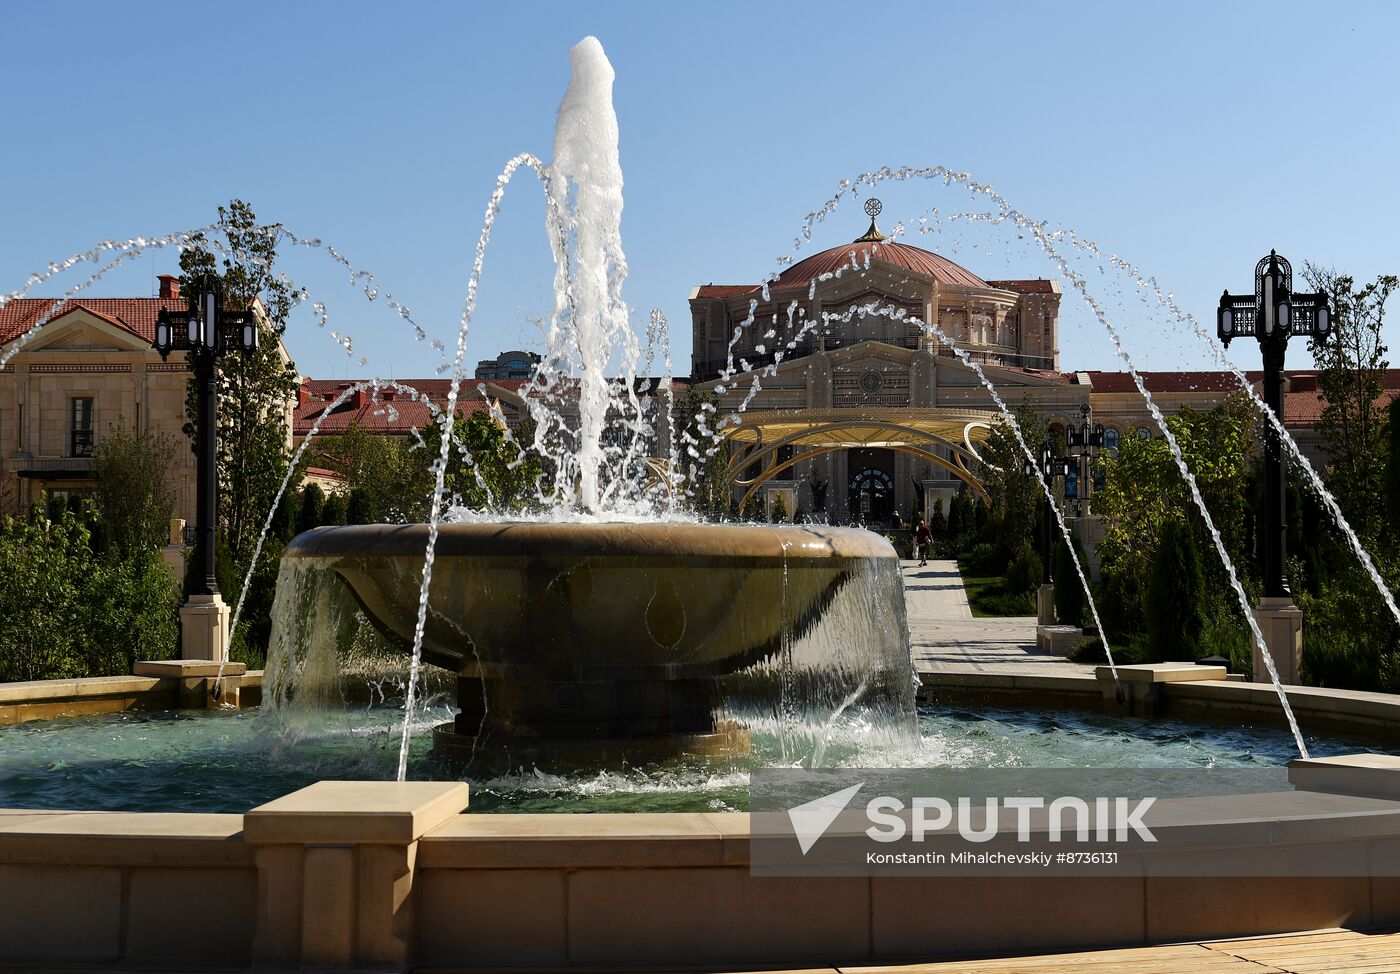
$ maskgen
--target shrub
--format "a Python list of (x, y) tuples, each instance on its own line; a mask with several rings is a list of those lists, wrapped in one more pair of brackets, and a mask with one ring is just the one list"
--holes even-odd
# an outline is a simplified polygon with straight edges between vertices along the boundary
[(961, 559), (967, 563), (972, 575), (980, 577), (987, 577), (1001, 574), (1005, 566), (1004, 560), (998, 559), (996, 549), (989, 543), (979, 543)]
[(1023, 541), (1007, 569), (1006, 576), (1006, 591), (1014, 595), (1022, 595), (1034, 591), (1043, 579), (1043, 563), (1028, 541)]
[(178, 590), (172, 575), (151, 550), (123, 553), (114, 545), (99, 556), (93, 553), (91, 524), (97, 523), (90, 510), (81, 515), (64, 510), (56, 520), (6, 518), (0, 525), (0, 562), (6, 569), (0, 580), (0, 680), (32, 680), (127, 674), (134, 660), (168, 658), (178, 649)]

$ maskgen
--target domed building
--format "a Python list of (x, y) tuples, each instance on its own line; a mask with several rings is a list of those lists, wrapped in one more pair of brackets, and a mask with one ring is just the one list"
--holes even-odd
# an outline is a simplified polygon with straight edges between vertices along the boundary
[(786, 511), (822, 512), (834, 519), (882, 523), (917, 512), (925, 498), (946, 500), (964, 485), (981, 492), (974, 475), (977, 445), (1000, 413), (975, 372), (949, 345), (925, 333), (921, 323), (933, 320), (956, 349), (978, 364), (1010, 405), (1030, 396), (1045, 412), (1072, 415), (1083, 396), (1059, 370), (1058, 325), (1061, 288), (1051, 280), (987, 280), (936, 253), (885, 238), (872, 217), (868, 231), (855, 240), (800, 260), (769, 285), (701, 285), (691, 292), (694, 385), (717, 396), (722, 413), (729, 416), (736, 499), (771, 503), (780, 496)]

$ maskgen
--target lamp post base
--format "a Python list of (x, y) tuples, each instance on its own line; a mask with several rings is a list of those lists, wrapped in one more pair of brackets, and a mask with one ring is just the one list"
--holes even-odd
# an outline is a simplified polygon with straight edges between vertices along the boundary
[(1055, 621), (1054, 594), (1054, 586), (1051, 582), (1039, 586), (1036, 599), (1037, 609), (1037, 623), (1041, 626), (1053, 625)]
[(180, 610), (181, 632), (181, 659), (222, 662), (228, 659), (230, 609), (219, 594), (207, 595), (190, 595), (186, 604)]
[[(1255, 618), (1262, 632), (1281, 682), (1286, 685), (1297, 685), (1300, 681), (1303, 616), (1290, 597), (1263, 597), (1254, 611)], [(1268, 671), (1257, 644), (1253, 650), (1253, 678), (1255, 682), (1268, 682)]]

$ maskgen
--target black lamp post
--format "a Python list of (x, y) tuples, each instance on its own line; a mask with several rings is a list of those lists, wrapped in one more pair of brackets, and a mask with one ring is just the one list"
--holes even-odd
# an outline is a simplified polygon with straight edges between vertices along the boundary
[[(1264, 400), (1282, 425), (1283, 421), (1282, 379), (1288, 339), (1293, 335), (1324, 338), (1332, 327), (1325, 293), (1296, 294), (1291, 291), (1292, 276), (1290, 263), (1273, 250), (1256, 264), (1254, 295), (1232, 295), (1226, 290), (1220, 299), (1217, 324), (1218, 337), (1227, 346), (1234, 337), (1255, 337), (1262, 349)], [(1264, 598), (1291, 598), (1286, 573), (1286, 534), (1285, 511), (1286, 472), (1278, 430), (1271, 423), (1266, 430), (1264, 458), (1264, 530), (1262, 552)]]
[(1081, 424), (1077, 427), (1071, 424), (1066, 427), (1066, 439), (1067, 451), (1070, 455), (1067, 459), (1073, 462), (1075, 477), (1075, 489), (1073, 497), (1076, 517), (1082, 515), (1084, 499), (1089, 496), (1094, 452), (1103, 446), (1105, 433), (1103, 425), (1090, 423), (1091, 407), (1087, 404), (1080, 406)]
[[(1035, 478), (1038, 472), (1046, 484), (1050, 484), (1053, 478), (1067, 476), (1077, 463), (1076, 458), (1067, 456), (1055, 456), (1049, 438), (1043, 443), (1037, 465), (1027, 460), (1024, 465), (1024, 474), (1029, 478)], [(1042, 571), (1042, 585), (1053, 585), (1052, 562), (1054, 542), (1054, 513), (1050, 497), (1046, 495), (1044, 502), (1043, 530), (1041, 539)]]
[(160, 311), (153, 344), (164, 360), (173, 351), (186, 351), (196, 378), (198, 402), (196, 430), (197, 477), (196, 538), (194, 560), (201, 570), (187, 574), (186, 596), (219, 594), (216, 576), (215, 537), (217, 514), (217, 401), (214, 379), (218, 361), (234, 350), (247, 354), (256, 350), (258, 343), (258, 325), (252, 311), (223, 311), (221, 283), (216, 276), (208, 275), (200, 282), (199, 293), (191, 295), (188, 311)]

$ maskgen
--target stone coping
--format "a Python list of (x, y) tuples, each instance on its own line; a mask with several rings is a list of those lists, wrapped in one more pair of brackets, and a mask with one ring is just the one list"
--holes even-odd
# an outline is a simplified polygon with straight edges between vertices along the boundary
[(133, 866), (193, 865), (210, 866), (253, 866), (252, 850), (243, 840), (243, 815), (233, 814), (189, 813), (152, 813), (0, 809), (0, 864), (44, 863), (83, 866), (108, 865)]
[(353, 842), (408, 845), (464, 810), (468, 804), (468, 785), (463, 782), (409, 781), (405, 782), (321, 781), (250, 810), (243, 818), (246, 841), (256, 843)]
[(138, 676), (183, 678), (214, 677), (218, 676), (229, 677), (241, 676), (247, 672), (246, 663), (236, 662), (221, 663), (215, 660), (185, 659), (168, 660), (138, 661), (133, 666), (134, 673)]
[[(466, 794), (465, 784), (409, 782), (437, 787), (402, 790), (389, 782), (322, 782), (241, 816), (234, 814), (77, 812), (0, 809), (0, 864), (39, 862), (80, 865), (253, 865), (253, 847), (261, 843), (419, 843), (418, 862), (422, 867), (442, 869), (531, 869), (741, 867), (749, 865), (750, 814), (744, 813), (464, 814), (454, 807)], [(1305, 844), (1400, 839), (1400, 801), (1376, 797), (1302, 790), (1255, 794), (1162, 799), (1152, 808), (1151, 827), (1163, 840), (1160, 857), (1167, 860), (1186, 851), (1293, 847)], [(827, 833), (832, 836), (861, 833), (869, 824), (863, 816), (847, 812)], [(280, 814), (266, 809), (299, 797)], [(345, 809), (331, 807), (337, 797), (345, 799)]]
[(45, 702), (106, 696), (140, 694), (160, 690), (163, 682), (159, 677), (118, 675), (114, 676), (52, 680), (0, 683), (0, 704)]
[[(1121, 665), (1116, 667), (1117, 679), (1123, 682), (1160, 684), (1186, 682), (1223, 681), (1227, 675), (1226, 667), (1211, 665), (1202, 665), (1189, 662), (1162, 662), (1160, 663)], [(1096, 668), (1095, 675), (1098, 680), (1113, 680), (1115, 669), (1105, 665)]]

